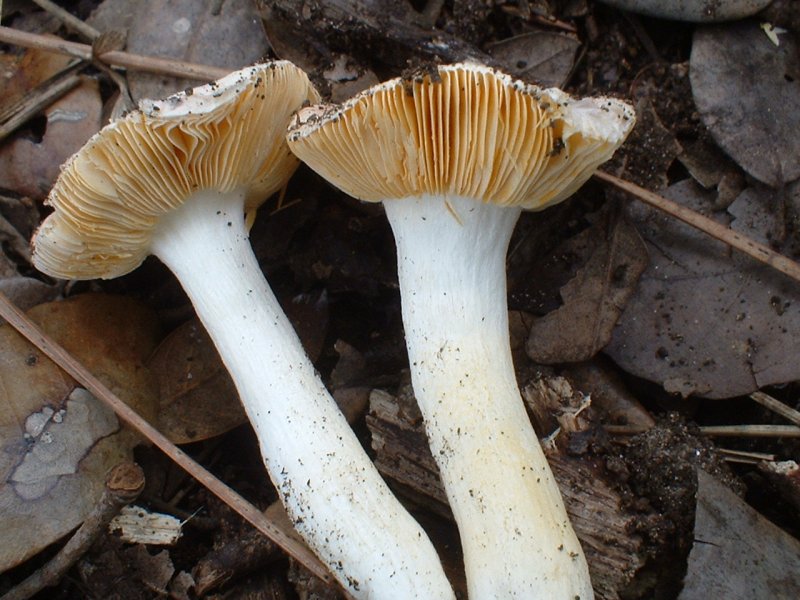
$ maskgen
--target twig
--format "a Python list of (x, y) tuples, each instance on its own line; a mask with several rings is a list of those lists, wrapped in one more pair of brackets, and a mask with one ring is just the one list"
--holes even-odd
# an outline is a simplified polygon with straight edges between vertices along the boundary
[[(698, 428), (700, 434), (712, 437), (788, 437), (793, 438), (800, 437), (800, 427), (792, 425), (774, 425), (745, 424), (741, 425), (717, 426), (702, 426)], [(604, 425), (604, 430), (613, 435), (637, 435), (650, 429), (640, 426), (618, 425)]]
[(794, 424), (800, 426), (800, 412), (789, 407), (766, 393), (758, 391), (751, 394), (750, 398), (765, 407), (788, 420)]
[(768, 247), (742, 234), (722, 225), (703, 215), (632, 183), (598, 170), (594, 176), (598, 179), (634, 196), (645, 203), (666, 213), (691, 226), (696, 228), (763, 263), (783, 273), (796, 281), (800, 281), (800, 264), (774, 251)]
[(723, 459), (729, 462), (735, 462), (749, 464), (759, 464), (766, 461), (774, 461), (777, 455), (757, 452), (745, 451), (723, 448), (717, 448), (716, 452), (721, 455)]
[(800, 427), (792, 425), (768, 425), (746, 424), (744, 425), (720, 426), (704, 426), (699, 428), (701, 433), (704, 435), (716, 437), (785, 437), (796, 438), (800, 437)]
[(33, 2), (62, 21), (65, 25), (79, 33), (88, 40), (92, 41), (100, 35), (100, 32), (62, 8), (49, 0), (33, 0)]
[(0, 142), (37, 114), (80, 84), (82, 78), (75, 72), (82, 63), (76, 63), (47, 80), (26, 94), (21, 100), (2, 110), (0, 117), (3, 121), (0, 125)]
[(623, 16), (632, 28), (634, 33), (651, 58), (652, 62), (658, 65), (663, 64), (666, 62), (657, 49), (655, 44), (650, 36), (643, 26), (640, 19), (632, 13), (624, 11)]
[(98, 535), (103, 531), (110, 520), (119, 513), (120, 509), (136, 499), (144, 488), (145, 480), (143, 472), (139, 466), (130, 462), (123, 462), (112, 468), (106, 479), (105, 488), (100, 499), (75, 533), (59, 552), (46, 564), (0, 598), (0, 600), (25, 600), (47, 587), (55, 585), (74, 563), (84, 555)]
[(10, 28), (0, 26), (0, 42), (63, 54), (90, 61), (94, 58), (112, 66), (164, 75), (207, 81), (218, 79), (229, 73), (230, 69), (214, 67), (181, 61), (150, 56), (137, 55), (122, 51), (109, 51), (93, 58), (91, 46), (50, 37), (20, 31)]
[(120, 399), (63, 348), (48, 336), (0, 292), (0, 315), (22, 335), (91, 393), (114, 411), (120, 419), (150, 441), (205, 487), (315, 575), (329, 584), (335, 584), (334, 580), (325, 567), (305, 545), (298, 543), (290, 529), (280, 527), (266, 518), (262, 512), (188, 456)]
[(569, 33), (575, 34), (579, 33), (577, 27), (569, 22), (563, 21), (551, 16), (539, 15), (533, 14), (535, 15), (531, 15), (530, 20), (538, 24), (562, 30)]

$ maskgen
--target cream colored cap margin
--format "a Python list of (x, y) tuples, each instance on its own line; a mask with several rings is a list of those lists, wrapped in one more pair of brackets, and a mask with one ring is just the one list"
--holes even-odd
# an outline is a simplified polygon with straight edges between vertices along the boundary
[(304, 72), (286, 60), (252, 66), (230, 74), (220, 80), (172, 96), (162, 101), (143, 100), (138, 110), (106, 126), (86, 143), (65, 165), (46, 202), (56, 210), (42, 224), (33, 238), (33, 263), (38, 269), (55, 277), (71, 279), (112, 278), (134, 270), (149, 253), (150, 234), (161, 217), (189, 199), (196, 190), (215, 189), (223, 193), (244, 189), (247, 209), (254, 209), (287, 181), (299, 163), (285, 144), (285, 130), (292, 113), (308, 102), (319, 102), (319, 97)]
[(368, 201), (413, 197), (425, 194), (465, 196), (500, 205), (518, 205), (535, 211), (565, 199), (579, 188), (600, 164), (608, 160), (630, 132), (636, 120), (631, 106), (614, 98), (574, 99), (556, 88), (544, 89), (515, 80), (488, 67), (472, 64), (458, 64), (438, 67), (438, 72), (409, 80), (395, 79), (371, 88), (339, 106), (321, 105), (303, 108), (293, 120), (287, 137), (292, 151), (320, 175), (351, 196)]

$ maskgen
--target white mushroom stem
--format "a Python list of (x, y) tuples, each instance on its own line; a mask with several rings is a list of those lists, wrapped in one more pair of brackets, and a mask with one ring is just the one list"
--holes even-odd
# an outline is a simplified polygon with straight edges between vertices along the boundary
[(396, 240), (403, 317), (414, 391), (422, 412), (430, 445), (461, 535), (470, 599), (525, 598), (556, 600), (585, 600), (593, 597), (587, 565), (553, 476), (526, 413), (516, 380), (509, 343), (506, 289), (505, 260), (509, 240), (521, 210), (500, 207), (465, 198), (424, 196), (383, 201)]
[(199, 192), (158, 224), (150, 250), (175, 273), (215, 344), (234, 381), (243, 404), (257, 435), (265, 464), (296, 528), (352, 595), (361, 598), (453, 598), (453, 594), (430, 542), (421, 528), (392, 495), (322, 383), (264, 277), (253, 254), (244, 222), (243, 194), (222, 195), (209, 191)]

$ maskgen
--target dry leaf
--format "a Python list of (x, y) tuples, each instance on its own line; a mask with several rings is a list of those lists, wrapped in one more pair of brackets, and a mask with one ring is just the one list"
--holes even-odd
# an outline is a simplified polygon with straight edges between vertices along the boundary
[[(158, 420), (159, 428), (173, 443), (182, 444), (199, 441), (220, 435), (248, 421), (234, 384), (208, 334), (196, 318), (180, 326), (161, 343), (147, 363), (156, 378), (160, 392), (160, 400)], [(312, 362), (320, 355), (327, 331), (328, 313), (327, 294), (323, 292), (299, 295), (289, 300), (282, 299), (282, 304)]]
[(328, 329), (329, 309), (328, 296), (325, 290), (298, 294), (288, 299), (281, 294), (279, 298), (284, 311), (291, 322), (300, 339), (305, 350), (312, 362), (316, 362), (322, 351)]
[[(42, 303), (55, 300), (61, 293), (63, 289), (63, 283), (58, 283), (54, 285), (47, 284), (37, 279), (16, 275), (0, 278), (0, 293), (4, 294), (16, 306), (23, 310), (27, 310)], [(6, 322), (0, 318), (0, 323)]]
[[(161, 0), (153, 1), (133, 0), (139, 7), (130, 23), (128, 38), (128, 52), (166, 57), (218, 67), (225, 67), (235, 70), (258, 61), (266, 55), (269, 49), (257, 10), (251, 0), (228, 0), (224, 2), (213, 0)], [(159, 98), (198, 84), (193, 81), (135, 72), (128, 75), (130, 90), (135, 101), (144, 98)], [(126, 26), (115, 24), (115, 28), (121, 29)]]
[(149, 553), (145, 545), (136, 545), (122, 550), (128, 567), (136, 572), (136, 578), (140, 580), (144, 588), (151, 590), (154, 595), (162, 597), (167, 597), (167, 587), (175, 572), (170, 553), (166, 550), (162, 550), (154, 555)]
[(623, 218), (606, 213), (596, 224), (567, 242), (568, 249), (562, 247), (561, 252), (578, 254), (586, 258), (585, 266), (560, 290), (564, 305), (533, 322), (526, 348), (529, 357), (536, 362), (545, 364), (582, 361), (590, 358), (606, 345), (611, 337), (614, 326), (647, 263), (647, 252), (635, 228)]
[(45, 110), (46, 128), (42, 140), (38, 142), (19, 136), (0, 148), (0, 178), (5, 188), (10, 189), (21, 195), (42, 200), (48, 193), (59, 173), (61, 165), (100, 129), (102, 105), (97, 80), (84, 79), (80, 85)]
[(573, 67), (575, 55), (581, 43), (573, 36), (549, 31), (529, 32), (494, 43), (487, 47), (487, 51), (511, 75), (533, 81), (543, 87), (560, 87), (565, 83)]
[(693, 22), (705, 22), (726, 21), (744, 18), (754, 14), (769, 4), (773, 0), (726, 0), (722, 1), (696, 0), (600, 0), (603, 2), (621, 9), (655, 17)]
[[(132, 460), (131, 450), (137, 439), (127, 430), (122, 431), (115, 415), (72, 380), (7, 324), (0, 327), (0, 488), (0, 529), (3, 533), (3, 542), (0, 546), (0, 571), (13, 567), (70, 531), (82, 521), (102, 494), (108, 469), (122, 460)], [(154, 314), (131, 299), (85, 293), (70, 300), (37, 306), (28, 315), (139, 413), (151, 419), (155, 409), (154, 388), (142, 361), (155, 345), (157, 329)]]
[[(669, 392), (715, 398), (726, 398), (748, 394), (765, 386), (800, 379), (800, 284), (712, 239), (694, 229), (643, 205), (631, 204), (630, 209), (639, 230), (646, 242), (651, 260), (621, 318), (610, 343), (605, 350), (617, 364), (630, 373), (660, 383)], [(730, 209), (743, 215), (731, 224), (757, 239), (765, 239), (773, 226), (768, 194), (756, 199), (752, 189), (743, 193), (748, 215), (734, 202)], [(714, 192), (705, 191), (692, 181), (686, 180), (670, 187), (664, 193), (669, 199), (703, 212), (713, 206)], [(730, 220), (723, 215), (716, 215), (717, 220)], [(760, 213), (763, 218), (754, 218), (753, 211)]]
[(28, 49), (21, 55), (3, 55), (2, 75), (0, 79), (0, 97), (2, 101), (0, 112), (28, 93), (29, 91), (66, 68), (75, 59), (66, 55), (34, 49)]
[(147, 364), (157, 380), (160, 392), (158, 423), (160, 431), (176, 444), (195, 442), (219, 435), (245, 422), (247, 418), (241, 405), (235, 387), (207, 333), (197, 319), (185, 323), (170, 334), (158, 347)]
[(710, 599), (747, 600), (761, 598), (773, 600), (795, 600), (800, 589), (800, 542), (767, 520), (709, 474), (699, 468), (694, 537), (694, 545), (689, 555), (687, 573), (679, 600), (706, 600)]
[(669, 169), (682, 150), (672, 131), (665, 127), (648, 98), (641, 98), (636, 105), (637, 122), (627, 142), (620, 150), (625, 159), (624, 177), (646, 188), (653, 190), (662, 189), (668, 185), (669, 179), (667, 174)]
[(800, 177), (800, 93), (800, 50), (793, 34), (782, 35), (780, 46), (775, 46), (754, 21), (698, 29), (694, 37), (690, 65), (690, 75), (694, 99), (703, 120), (718, 144), (747, 172), (764, 183), (777, 188)]

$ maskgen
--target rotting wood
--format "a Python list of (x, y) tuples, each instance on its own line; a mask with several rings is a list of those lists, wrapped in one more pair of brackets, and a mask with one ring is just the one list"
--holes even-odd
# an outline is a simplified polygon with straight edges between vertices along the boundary
[(403, 68), (407, 67), (406, 59), (412, 56), (424, 56), (431, 59), (438, 58), (445, 62), (458, 62), (469, 60), (489, 65), (494, 62), (492, 58), (456, 36), (434, 28), (427, 28), (419, 24), (421, 15), (401, 3), (388, 3), (394, 7), (387, 12), (387, 4), (373, 0), (329, 0), (313, 4), (299, 3), (294, 0), (259, 0), (258, 4), (263, 12), (315, 39), (322, 38), (335, 50), (343, 50), (342, 44), (350, 40), (350, 44), (369, 48), (389, 64)]
[[(635, 517), (622, 509), (620, 497), (605, 480), (602, 472), (585, 461), (569, 457), (557, 452), (548, 454), (548, 460), (554, 473), (576, 532), (586, 555), (597, 600), (617, 599), (644, 562), (641, 552), (643, 548), (643, 541), (632, 532)], [(422, 423), (411, 400), (402, 396), (398, 398), (376, 389), (370, 396), (370, 413), (367, 417), (367, 424), (372, 436), (372, 446), (376, 453), (376, 465), (383, 475), (400, 484), (399, 489), (409, 493), (412, 500), (441, 515), (449, 516), (444, 490), (439, 481), (437, 468), (429, 450)]]

